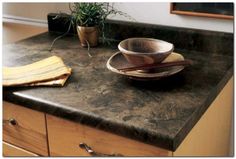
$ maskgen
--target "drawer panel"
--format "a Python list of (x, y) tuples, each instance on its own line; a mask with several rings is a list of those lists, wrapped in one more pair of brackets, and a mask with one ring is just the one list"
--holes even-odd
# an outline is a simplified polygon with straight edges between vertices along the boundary
[(84, 143), (92, 149), (99, 155), (111, 155), (134, 156), (168, 156), (172, 155), (172, 152), (150, 145), (146, 144), (120, 136), (107, 132), (100, 130), (84, 125), (59, 118), (46, 114), (48, 130), (48, 134), (50, 151), (51, 156), (91, 156), (85, 149), (80, 148), (79, 144)]
[[(40, 155), (47, 156), (48, 156), (48, 147), (47, 142), (46, 129), (45, 114), (40, 112), (36, 111), (26, 108), (7, 102), (3, 101), (3, 140), (14, 145), (18, 146), (35, 153)], [(10, 120), (12, 121), (14, 122), (10, 122)]]
[(6, 157), (20, 157), (37, 156), (39, 156), (31, 152), (27, 151), (23, 149), (10, 144), (5, 142), (3, 142), (3, 156)]

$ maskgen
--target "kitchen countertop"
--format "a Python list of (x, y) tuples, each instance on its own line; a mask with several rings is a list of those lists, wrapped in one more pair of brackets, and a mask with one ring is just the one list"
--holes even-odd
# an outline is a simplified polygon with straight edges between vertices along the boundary
[(179, 145), (210, 105), (233, 74), (233, 53), (226, 54), (222, 54), (218, 52), (203, 52), (180, 49), (176, 49), (173, 51), (183, 54), (185, 58), (193, 60), (194, 65), (186, 68), (181, 72), (173, 76), (156, 81), (140, 82), (142, 81), (135, 81), (109, 71), (106, 67), (106, 63), (109, 57), (117, 51), (117, 45), (107, 46), (100, 46), (91, 49), (92, 58), (88, 57), (86, 48), (82, 48), (79, 44), (79, 39), (75, 36), (68, 36), (57, 41), (52, 52), (47, 51), (55, 35), (48, 33), (43, 34), (9, 45), (3, 46), (3, 66), (18, 66), (31, 63), (53, 55), (56, 55), (62, 58), (66, 64), (72, 68), (72, 74), (66, 83), (64, 87), (9, 87), (3, 88), (3, 99), (26, 107), (74, 121), (117, 134), (174, 151)]

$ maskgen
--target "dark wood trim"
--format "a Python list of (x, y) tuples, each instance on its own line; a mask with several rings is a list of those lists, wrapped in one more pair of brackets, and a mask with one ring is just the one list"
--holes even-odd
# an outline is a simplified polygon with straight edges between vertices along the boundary
[(189, 16), (193, 16), (206, 17), (213, 18), (228, 19), (234, 19), (234, 16), (226, 15), (219, 14), (203, 13), (197, 12), (183, 11), (179, 11), (175, 10), (173, 3), (171, 3), (170, 6), (170, 13), (173, 14), (185, 15)]
[(170, 3), (170, 13), (173, 14), (174, 14), (173, 11), (174, 11), (174, 7), (173, 3)]

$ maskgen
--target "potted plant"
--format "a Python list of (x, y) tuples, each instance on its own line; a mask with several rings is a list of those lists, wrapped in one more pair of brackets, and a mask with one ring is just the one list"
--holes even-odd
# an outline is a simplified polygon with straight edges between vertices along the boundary
[(58, 15), (53, 19), (57, 19), (64, 15), (68, 15), (69, 16), (68, 20), (70, 21), (68, 29), (63, 35), (61, 35), (54, 39), (51, 45), (49, 50), (53, 50), (52, 49), (53, 46), (56, 41), (64, 36), (69, 33), (71, 27), (76, 27), (77, 33), (79, 37), (81, 45), (84, 47), (88, 47), (88, 49), (97, 45), (98, 44), (99, 36), (99, 32), (101, 32), (103, 39), (104, 42), (105, 40), (104, 31), (104, 27), (105, 21), (109, 15), (113, 15), (118, 14), (127, 17), (132, 20), (134, 20), (134, 19), (125, 13), (122, 12), (115, 9), (111, 3), (105, 2), (99, 3), (101, 2), (80, 2), (78, 3), (73, 3), (73, 5), (69, 4), (69, 6), (71, 13), (70, 15), (63, 13), (62, 13)]
[(103, 29), (104, 23), (108, 15), (120, 13), (118, 14), (124, 14), (121, 12), (116, 10), (108, 3), (91, 2), (89, 3), (82, 2), (80, 3), (73, 3), (75, 4), (71, 7), (71, 15), (76, 25), (78, 35), (82, 46), (87, 47), (93, 47), (97, 45), (98, 44), (99, 34), (99, 29), (100, 27), (103, 35)]

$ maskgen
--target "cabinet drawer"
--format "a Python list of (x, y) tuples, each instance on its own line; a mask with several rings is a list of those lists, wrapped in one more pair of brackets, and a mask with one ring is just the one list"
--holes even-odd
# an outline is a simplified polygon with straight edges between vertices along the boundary
[(46, 128), (45, 115), (46, 114), (39, 112), (26, 108), (10, 103), (4, 101), (3, 104), (3, 140), (14, 145), (18, 146), (35, 153), (40, 155), (47, 156), (48, 156), (48, 151), (46, 133)]
[(5, 142), (3, 142), (3, 156), (6, 157), (19, 157), (34, 156), (39, 156), (31, 152), (27, 151), (23, 149), (10, 144)]
[(123, 137), (110, 133), (100, 130), (84, 125), (55, 117), (47, 114), (46, 116), (47, 118), (48, 133), (50, 152), (51, 156), (91, 156), (85, 149), (79, 147), (80, 143), (84, 143), (92, 149), (98, 155), (111, 155), (134, 156), (168, 156), (172, 155), (172, 152), (160, 148)]

